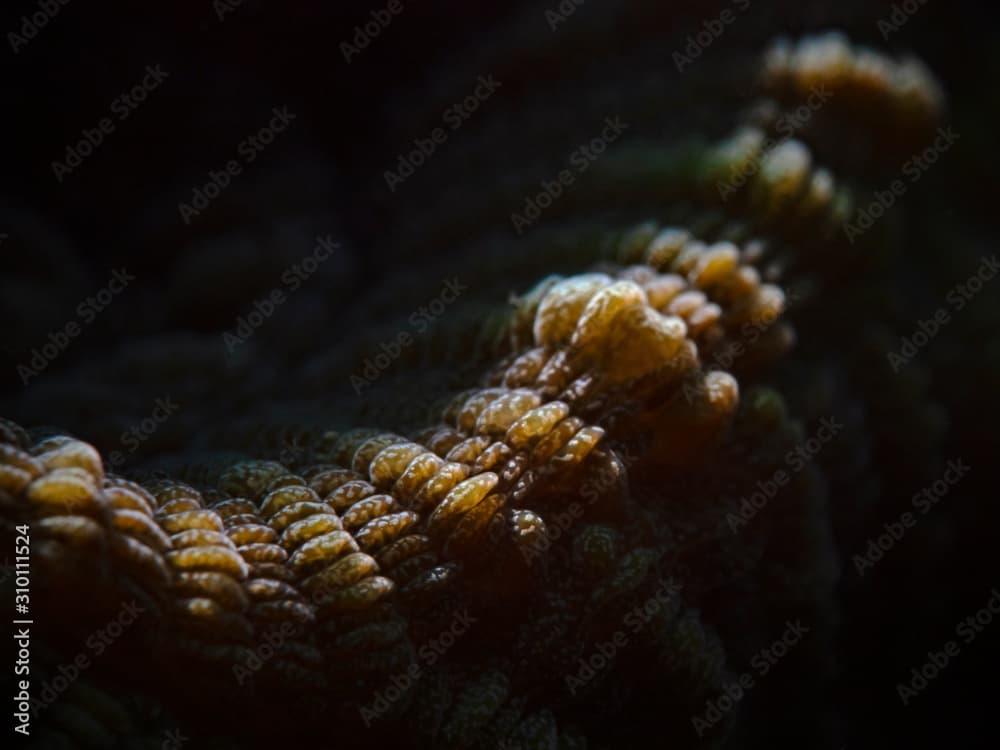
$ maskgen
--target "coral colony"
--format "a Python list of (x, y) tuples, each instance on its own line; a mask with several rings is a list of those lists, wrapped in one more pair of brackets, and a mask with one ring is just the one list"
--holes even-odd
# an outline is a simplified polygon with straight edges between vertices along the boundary
[[(115, 738), (135, 736), (159, 748), (166, 737), (191, 736), (214, 747), (323, 739), (322, 747), (549, 748), (612, 747), (654, 731), (672, 746), (715, 746), (736, 730), (744, 703), (793, 674), (828, 674), (832, 545), (816, 456), (850, 441), (844, 424), (830, 414), (811, 435), (795, 422), (779, 389), (748, 383), (786, 356), (797, 338), (786, 312), (789, 285), (801, 278), (832, 277), (883, 241), (877, 215), (891, 211), (817, 163), (808, 141), (838, 126), (877, 141), (893, 129), (917, 143), (934, 143), (943, 101), (935, 81), (915, 59), (897, 61), (832, 34), (773, 44), (758, 70), (758, 100), (727, 138), (690, 143), (645, 165), (610, 155), (631, 137), (617, 118), (593, 121), (610, 154), (579, 159), (587, 174), (570, 173), (533, 213), (585, 211), (611, 194), (656, 190), (663, 208), (579, 239), (578, 256), (592, 265), (583, 273), (553, 264), (535, 278), (522, 279), (489, 350), (492, 363), (430, 423), (404, 434), (378, 429), (306, 430), (291, 450), (267, 452), (258, 441), (239, 458), (180, 467), (175, 475), (133, 481), (110, 471), (119, 463), (73, 435), (0, 421), (0, 499), (5, 527), (30, 530), (34, 610), (65, 619), (65, 642), (39, 648), (33, 677), (47, 688), (25, 707), (39, 736), (55, 746), (113, 746)], [(369, 387), (390, 359), (410, 363), (423, 318), (366, 371), (350, 380), (356, 391)], [(346, 60), (362, 52), (398, 12), (391, 3), (344, 48)], [(517, 235), (547, 237), (531, 216), (515, 213)], [(442, 313), (467, 287), (451, 275), (439, 302)], [(722, 600), (739, 618), (716, 617)], [(568, 3), (559, 23), (576, 24)], [(778, 102), (796, 115), (781, 120)], [(620, 184), (593, 176), (618, 174)]]

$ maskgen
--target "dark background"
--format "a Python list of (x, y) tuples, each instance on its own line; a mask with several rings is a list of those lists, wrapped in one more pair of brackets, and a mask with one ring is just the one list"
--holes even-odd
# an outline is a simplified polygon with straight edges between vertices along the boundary
[[(269, 215), (302, 208), (338, 230), (358, 269), (338, 301), (346, 310), (362, 289), (396, 272), (373, 247), (414, 193), (388, 194), (380, 174), (410, 142), (396, 133), (426, 134), (426, 120), (393, 103), (419, 93), (456, 56), (486, 40), (520, 5), (417, 0), (348, 65), (338, 49), (381, 3), (244, 2), (219, 21), (210, 1), (171, 4), (95, 3), (71, 0), (18, 55), (3, 40), (0, 56), (4, 97), (0, 173), (0, 231), (10, 233), (0, 246), (0, 275), (29, 268), (53, 279), (105, 279), (108, 270), (123, 264), (142, 279), (140, 293), (151, 302), (102, 318), (54, 363), (56, 373), (102, 353), (123, 336), (183, 329), (212, 332), (226, 327), (245, 300), (221, 306), (215, 314), (193, 314), (182, 305), (161, 306), (159, 296), (177, 282), (173, 262), (178, 249), (225, 232), (233, 221), (267, 222)], [(731, 49), (759, 50), (770, 36), (834, 27), (846, 30), (853, 40), (896, 51), (916, 50), (941, 80), (949, 96), (952, 120), (967, 141), (940, 184), (917, 197), (926, 211), (956, 219), (983, 242), (995, 241), (997, 71), (997, 26), (989, 3), (930, 0), (884, 45), (873, 20), (885, 16), (892, 3), (757, 1), (746, 18), (717, 43)], [(996, 746), (996, 634), (991, 631), (966, 648), (944, 675), (904, 712), (890, 689), (884, 705), (859, 706), (848, 747), (903, 746)], [(268, 186), (240, 213), (217, 212), (186, 227), (178, 218), (177, 203), (231, 156), (240, 141), (267, 121), (271, 107), (282, 104), (297, 114), (297, 121), (239, 180)], [(995, 563), (996, 528), (972, 523), (974, 535), (963, 546), (967, 559), (952, 565), (954, 595), (936, 623), (914, 623), (902, 611), (893, 620), (899, 631), (878, 633), (887, 642), (916, 628), (929, 649), (948, 640), (958, 619), (984, 605), (989, 587), (1000, 584)], [(108, 112), (110, 102), (142, 77), (145, 66), (159, 64), (171, 75), (83, 164), (59, 184), (49, 164)], [(952, 410), (952, 447), (982, 469), (971, 480), (980, 499), (996, 492), (988, 476), (996, 445), (994, 412), (968, 395), (941, 387), (937, 393)], [(0, 300), (1, 380), (8, 404), (18, 404), (21, 386), (15, 369), (47, 329), (11, 296)], [(77, 265), (68, 267), (37, 253), (38, 242), (10, 229), (12, 217), (76, 247)], [(908, 671), (905, 665), (859, 661), (850, 665), (844, 687), (880, 679), (890, 685)], [(37, 11), (36, 2), (15, 2), (0, 10), (0, 32), (19, 31), (22, 14)], [(710, 3), (675, 3), (677, 29), (718, 11)], [(975, 378), (976, 352), (966, 351), (946, 384)], [(854, 612), (851, 629), (872, 648), (863, 613)], [(58, 296), (33, 302), (43, 310), (77, 304)], [(933, 275), (934, 258), (922, 257), (916, 274)], [(924, 655), (911, 649), (912, 665)], [(995, 512), (971, 517), (995, 519)]]
[[(490, 37), (490, 29), (528, 3), (487, 4), (425, 0), (410, 3), (361, 55), (346, 63), (339, 48), (381, 3), (283, 3), (247, 0), (219, 21), (210, 2), (185, 3), (182, 7), (136, 7), (130, 3), (84, 4), (73, 0), (16, 56), (4, 45), (6, 142), (0, 186), (4, 194), (34, 209), (83, 248), (94, 265), (105, 266), (146, 255), (154, 269), (161, 259), (144, 245), (167, 246), (187, 241), (196, 230), (177, 225), (176, 201), (235, 149), (279, 100), (299, 115), (296, 127), (261, 157), (264, 164), (278, 162), (305, 145), (337, 177), (339, 210), (359, 248), (370, 243), (384, 217), (372, 207), (358, 187), (369, 185), (404, 146), (385, 136), (386, 129), (406, 132), (408, 111), (386, 106), (400, 92), (419, 90), (453, 56)], [(719, 44), (756, 50), (771, 36), (829, 28), (845, 29), (853, 41), (891, 50), (915, 50), (944, 83), (958, 120), (988, 117), (996, 108), (992, 90), (997, 30), (991, 5), (983, 2), (927, 2), (902, 29), (883, 42), (874, 23), (893, 6), (887, 2), (777, 2), (751, 4), (746, 18), (729, 30)], [(144, 66), (159, 63), (172, 74), (165, 85), (124, 122), (92, 158), (59, 185), (49, 166), (80, 133), (106, 115), (111, 101), (142, 77)], [(677, 2), (675, 29), (690, 28), (727, 5)], [(1, 15), (4, 32), (20, 29), (20, 17), (37, 9), (34, 2), (9, 3)], [(967, 192), (971, 207), (987, 217), (993, 196), (986, 186)], [(983, 153), (983, 170), (994, 154)], [(16, 252), (16, 238), (4, 253)], [(413, 136), (423, 134), (417, 121)]]

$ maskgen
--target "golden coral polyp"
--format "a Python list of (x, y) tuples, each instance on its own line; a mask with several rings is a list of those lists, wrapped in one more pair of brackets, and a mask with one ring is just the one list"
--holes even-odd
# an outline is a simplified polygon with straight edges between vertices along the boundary
[(829, 32), (822, 34), (805, 36), (794, 42), (784, 38), (776, 40), (765, 53), (762, 67), (761, 84), (764, 92), (805, 101), (814, 91), (829, 91), (830, 104), (846, 117), (871, 116), (875, 110), (881, 113), (883, 122), (861, 120), (866, 127), (888, 131), (896, 124), (927, 131), (941, 118), (945, 105), (945, 97), (940, 86), (924, 64), (912, 56), (896, 60), (871, 48), (854, 45), (840, 32)]

